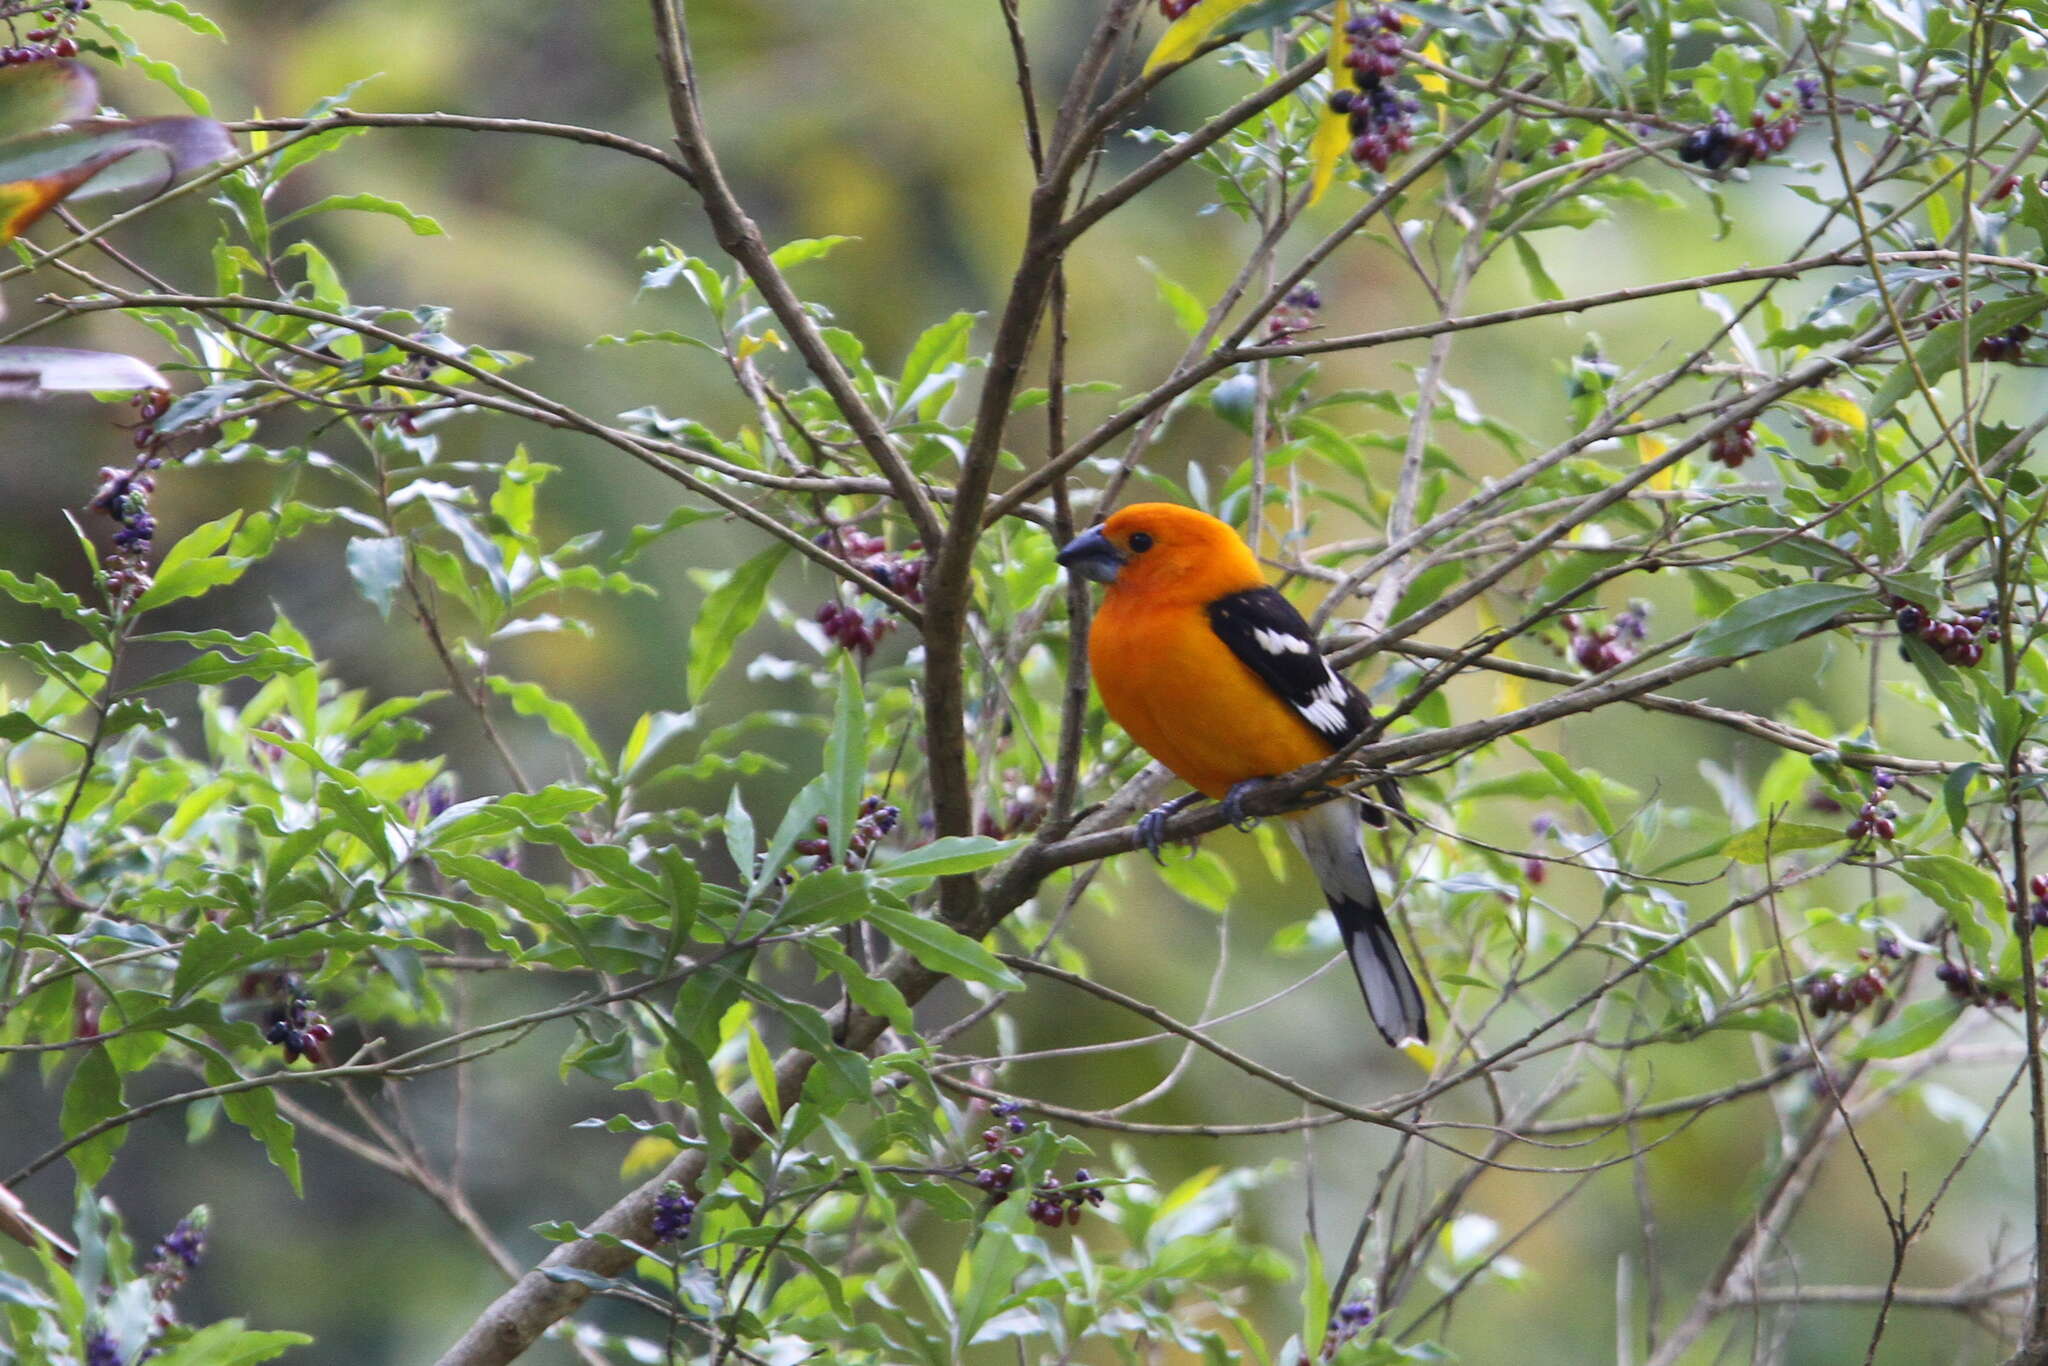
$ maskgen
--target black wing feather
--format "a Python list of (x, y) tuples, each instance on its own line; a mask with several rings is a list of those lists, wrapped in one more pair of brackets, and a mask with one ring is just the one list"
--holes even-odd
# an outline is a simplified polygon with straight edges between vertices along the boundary
[(1337, 749), (1365, 730), (1372, 720), (1368, 703), (1356, 686), (1329, 666), (1305, 620), (1291, 603), (1275, 589), (1269, 586), (1239, 592), (1212, 601), (1207, 608), (1212, 628), (1236, 656)]
[[(1332, 745), (1339, 749), (1370, 727), (1373, 720), (1368, 700), (1349, 679), (1331, 669), (1300, 612), (1276, 589), (1266, 586), (1225, 596), (1208, 604), (1211, 628), (1239, 659)], [(1391, 781), (1376, 786), (1382, 805), (1407, 822), (1405, 804)], [(1368, 804), (1364, 817), (1375, 826), (1385, 824), (1385, 814)]]

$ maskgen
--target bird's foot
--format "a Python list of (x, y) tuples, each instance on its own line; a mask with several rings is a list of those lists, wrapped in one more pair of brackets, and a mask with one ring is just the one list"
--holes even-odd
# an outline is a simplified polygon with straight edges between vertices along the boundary
[(1162, 867), (1165, 863), (1163, 852), (1165, 824), (1170, 818), (1198, 800), (1200, 794), (1190, 793), (1153, 808), (1138, 820), (1136, 827), (1140, 843)]
[(1222, 806), (1226, 818), (1233, 827), (1241, 831), (1248, 831), (1256, 826), (1258, 818), (1246, 815), (1242, 808), (1243, 800), (1265, 786), (1271, 780), (1260, 778), (1255, 778), (1242, 781), (1233, 785), (1222, 800)]

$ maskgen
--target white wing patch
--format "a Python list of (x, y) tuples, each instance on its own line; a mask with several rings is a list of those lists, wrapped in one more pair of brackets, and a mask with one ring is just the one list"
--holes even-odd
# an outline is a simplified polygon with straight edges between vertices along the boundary
[(1321, 732), (1332, 737), (1341, 737), (1347, 734), (1349, 727), (1343, 704), (1346, 696), (1345, 684), (1332, 673), (1297, 709), (1304, 719)]
[(1263, 627), (1254, 629), (1254, 638), (1257, 644), (1269, 654), (1277, 656), (1285, 654), (1309, 655), (1315, 648), (1312, 642), (1300, 636)]

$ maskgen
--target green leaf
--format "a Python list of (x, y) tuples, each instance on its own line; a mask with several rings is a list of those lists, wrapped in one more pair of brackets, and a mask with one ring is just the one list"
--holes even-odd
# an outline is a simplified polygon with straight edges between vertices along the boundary
[(791, 267), (824, 258), (841, 245), (861, 240), (857, 237), (842, 235), (828, 235), (823, 237), (795, 239), (775, 249), (771, 254), (771, 261), (779, 269), (787, 270)]
[[(69, 1140), (125, 1109), (119, 1074), (106, 1047), (87, 1048), (65, 1089), (61, 1110), (62, 1131)], [(104, 1178), (127, 1134), (127, 1126), (117, 1126), (70, 1150), (67, 1155), (83, 1187), (95, 1186)]]
[(859, 918), (867, 912), (872, 902), (873, 888), (866, 874), (841, 868), (827, 868), (800, 877), (787, 895), (777, 919), (779, 924), (793, 927), (811, 925), (834, 926)]
[(1965, 1002), (1944, 992), (1941, 996), (1908, 1005), (1886, 1023), (1867, 1034), (1847, 1055), (1851, 1059), (1885, 1059), (1902, 1057), (1922, 1051), (1937, 1042), (1964, 1010)]
[(822, 1012), (805, 1003), (783, 997), (766, 987), (750, 980), (742, 980), (739, 987), (743, 993), (787, 1021), (796, 1045), (816, 1058), (821, 1065), (836, 1074), (837, 1079), (851, 1095), (865, 1096), (870, 1085), (870, 1068), (866, 1059), (841, 1046), (833, 1039), (831, 1027)]
[(1302, 1312), (1301, 1342), (1305, 1351), (1324, 1341), (1327, 1334), (1330, 1307), (1327, 1274), (1318, 1243), (1311, 1233), (1303, 1233), (1303, 1256), (1304, 1270), (1300, 1304)]
[(243, 515), (238, 510), (194, 529), (170, 548), (157, 569), (152, 586), (138, 599), (137, 610), (152, 609), (187, 597), (198, 596), (215, 587), (236, 581), (248, 567), (248, 561), (214, 554), (227, 544)]
[(874, 1015), (887, 1019), (891, 1025), (907, 1034), (913, 1029), (914, 1019), (909, 1005), (896, 986), (858, 964), (831, 937), (815, 936), (802, 940), (803, 948), (828, 972), (836, 978), (854, 1004)]
[(434, 218), (413, 211), (398, 201), (366, 192), (329, 196), (276, 220), (277, 226), (314, 214), (336, 211), (363, 211), (395, 217), (405, 223), (416, 236), (444, 235), (444, 230)]
[(1901, 877), (1948, 913), (1961, 939), (1978, 959), (1988, 959), (1992, 951), (1992, 927), (2004, 914), (2004, 892), (1998, 880), (1986, 870), (1947, 855), (1918, 855), (1901, 858), (1895, 868)]
[(282, 1331), (249, 1331), (240, 1319), (227, 1319), (199, 1330), (175, 1346), (150, 1358), (152, 1366), (249, 1366), (276, 1358), (293, 1347), (311, 1344), (315, 1339), (301, 1333)]
[(715, 512), (680, 505), (671, 511), (660, 523), (635, 525), (629, 533), (627, 545), (621, 550), (615, 561), (616, 565), (623, 566), (634, 561), (649, 545), (675, 531), (717, 517)]
[(920, 392), (935, 375), (962, 362), (965, 358), (969, 335), (979, 315), (969, 312), (957, 312), (949, 318), (926, 329), (912, 346), (896, 388), (896, 409), (902, 411), (917, 406), (929, 396)]
[(535, 925), (544, 926), (561, 939), (581, 949), (585, 947), (585, 937), (572, 916), (542, 885), (486, 857), (443, 853), (436, 855), (435, 861), (446, 875), (466, 881), (473, 892), (498, 899)]
[(159, 579), (188, 563), (212, 556), (228, 544), (243, 516), (239, 510), (198, 526), (177, 541), (165, 554), (159, 565), (157, 573)]
[(171, 19), (196, 34), (224, 39), (225, 35), (213, 20), (173, 0), (118, 0), (129, 8), (150, 12)]
[(2030, 320), (2048, 305), (2048, 295), (2019, 295), (1990, 302), (1966, 318), (1938, 325), (1915, 349), (1913, 363), (1902, 362), (1889, 373), (1874, 394), (1867, 410), (1872, 423), (1888, 415), (1901, 400), (1918, 391), (1920, 375), (1933, 386), (1960, 364), (1965, 323), (1972, 343)]
[(971, 1239), (962, 1250), (962, 1263), (955, 1272), (954, 1360), (967, 1359), (966, 1349), (987, 1322), (1010, 1303), (1017, 1292), (1017, 1280), (1032, 1258), (1026, 1244), (1015, 1232), (1019, 1219), (1019, 1201), (1011, 1200), (985, 1218), (978, 1237)]
[(1844, 829), (1797, 823), (1764, 821), (1733, 836), (1719, 850), (1725, 856), (1746, 864), (1761, 865), (1769, 858), (1778, 858), (1795, 851), (1825, 847), (1849, 839)]
[(865, 700), (860, 670), (850, 651), (840, 654), (840, 677), (832, 732), (827, 741), (824, 759), (825, 794), (830, 846), (834, 862), (843, 864), (857, 823), (865, 784), (867, 728)]
[(403, 582), (407, 559), (404, 539), (399, 537), (354, 537), (349, 540), (345, 556), (348, 572), (365, 598), (378, 610), (380, 617), (388, 620), (394, 596)]
[(1519, 260), (1535, 294), (1540, 300), (1555, 301), (1565, 298), (1564, 293), (1545, 268), (1535, 247), (1524, 235), (1518, 233), (1511, 238)]
[(1605, 834), (1611, 838), (1615, 833), (1616, 827), (1601, 791), (1594, 780), (1598, 776), (1585, 771), (1556, 753), (1538, 749), (1518, 739), (1517, 744), (1534, 757), (1565, 791), (1571, 794)]
[(728, 661), (738, 640), (757, 620), (765, 604), (768, 587), (788, 548), (780, 544), (736, 567), (705, 599), (690, 630), (686, 690), (691, 703), (700, 703), (711, 684)]
[(603, 755), (580, 715), (571, 705), (552, 696), (538, 684), (489, 674), (485, 681), (493, 692), (507, 699), (519, 715), (542, 720), (552, 733), (573, 745), (592, 763), (602, 763)]
[(946, 836), (874, 863), (873, 870), (883, 878), (922, 879), (976, 871), (1004, 861), (1028, 841), (1022, 839), (1003, 841), (984, 836)]
[(208, 686), (242, 678), (265, 678), (294, 673), (313, 667), (314, 661), (293, 651), (280, 648), (254, 652), (247, 658), (238, 660), (218, 651), (208, 651), (184, 665), (154, 676), (140, 684), (121, 690), (125, 695), (139, 694), (174, 684), (187, 683)]
[[(294, 1124), (279, 1114), (274, 1091), (268, 1087), (260, 1087), (221, 1096), (222, 1107), (228, 1118), (264, 1146), (269, 1161), (286, 1176), (295, 1194), (304, 1197), (301, 1167), (295, 1143), (296, 1129)], [(241, 1078), (226, 1055), (204, 1047), (207, 1057), (204, 1070), (209, 1085), (228, 1085)]]
[(1961, 765), (1947, 776), (1943, 784), (1943, 798), (1945, 810), (1954, 832), (1960, 837), (1967, 825), (1969, 790), (1981, 769), (1981, 763), (1970, 762)]
[(1179, 328), (1190, 337), (1198, 334), (1207, 323), (1209, 310), (1193, 292), (1167, 275), (1151, 261), (1140, 256), (1139, 261), (1153, 276), (1158, 297), (1167, 306)]
[(1821, 626), (1854, 607), (1875, 605), (1870, 589), (1852, 584), (1808, 582), (1771, 590), (1746, 599), (1706, 624), (1680, 654), (1680, 658), (1736, 657), (1780, 647)]
[(1024, 983), (981, 944), (941, 924), (903, 907), (879, 901), (868, 912), (868, 922), (886, 935), (926, 967), (945, 974), (1011, 991), (1022, 991)]

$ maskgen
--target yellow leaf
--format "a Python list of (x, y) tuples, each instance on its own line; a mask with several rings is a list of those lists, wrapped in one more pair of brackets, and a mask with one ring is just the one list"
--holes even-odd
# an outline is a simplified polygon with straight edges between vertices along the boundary
[[(1344, 155), (1350, 140), (1348, 115), (1334, 110), (1325, 101), (1309, 150), (1312, 172), (1311, 191), (1308, 203), (1312, 206), (1319, 201), (1333, 180), (1336, 167)], [(1347, 6), (1334, 5), (1327, 63), (1335, 88), (1345, 88), (1345, 57), (1348, 44), (1343, 21)]]
[(1347, 115), (1326, 110), (1319, 121), (1310, 149), (1312, 173), (1310, 205), (1317, 203), (1333, 181), (1337, 166), (1345, 155), (1350, 141)]
[(622, 1180), (635, 1180), (662, 1168), (682, 1150), (677, 1145), (667, 1139), (648, 1134), (636, 1141), (628, 1151), (621, 1164), (620, 1175)]
[(1505, 715), (1519, 710), (1526, 705), (1525, 681), (1518, 675), (1503, 673), (1497, 679), (1495, 710), (1495, 715)]
[(1148, 76), (1157, 68), (1187, 60), (1234, 14), (1250, 5), (1255, 0), (1197, 0), (1196, 4), (1169, 25), (1148, 57), (1144, 70)]
[[(1503, 673), (1496, 678), (1495, 715), (1502, 715), (1519, 709), (1526, 704), (1524, 681), (1519, 676)], [(1498, 618), (1487, 599), (1482, 597), (1476, 601), (1475, 607), (1481, 631), (1490, 630), (1499, 624)], [(1512, 653), (1503, 647), (1498, 653), (1504, 658), (1513, 658)]]
[[(1417, 85), (1424, 90), (1434, 94), (1444, 94), (1448, 87), (1447, 79), (1435, 72), (1425, 69), (1417, 69), (1414, 74)], [(1421, 49), (1420, 56), (1440, 65), (1445, 63), (1445, 55), (1439, 43), (1432, 37)]]
[[(1669, 449), (1669, 442), (1655, 433), (1641, 433), (1633, 437), (1641, 464), (1650, 464), (1663, 457)], [(1670, 490), (1676, 487), (1675, 481), (1677, 466), (1673, 465), (1658, 472), (1649, 479), (1646, 486), (1654, 490)]]
[(1859, 433), (1867, 431), (1867, 418), (1862, 408), (1847, 396), (1830, 391), (1812, 390), (1801, 390), (1785, 396), (1784, 402), (1817, 414), (1835, 425), (1846, 427)]
[(758, 338), (750, 334), (743, 335), (740, 341), (739, 350), (741, 359), (749, 358), (772, 345), (778, 350), (787, 350), (785, 344), (774, 329), (769, 329)]

